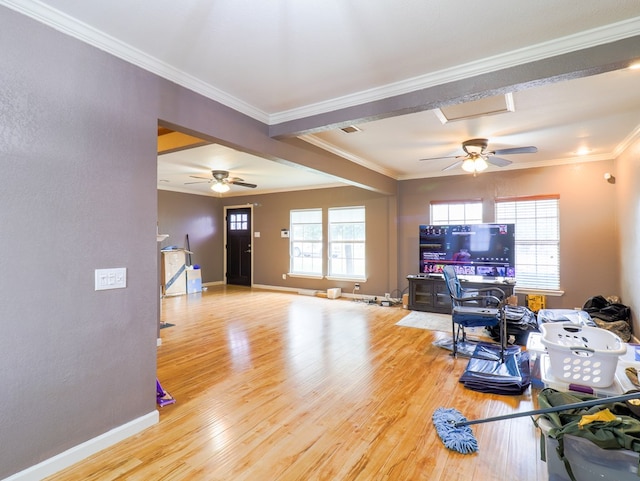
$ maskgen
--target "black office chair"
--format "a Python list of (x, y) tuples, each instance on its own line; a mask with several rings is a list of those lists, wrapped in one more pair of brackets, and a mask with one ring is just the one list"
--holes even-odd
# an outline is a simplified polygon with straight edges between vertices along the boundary
[(506, 339), (506, 325), (504, 312), (505, 295), (504, 291), (496, 287), (491, 287), (476, 289), (463, 289), (453, 265), (446, 265), (443, 270), (446, 285), (450, 295), (452, 306), (453, 357), (457, 355), (458, 343), (466, 341), (465, 327), (488, 327), (499, 326), (499, 337), (501, 349), (501, 360), (503, 362)]

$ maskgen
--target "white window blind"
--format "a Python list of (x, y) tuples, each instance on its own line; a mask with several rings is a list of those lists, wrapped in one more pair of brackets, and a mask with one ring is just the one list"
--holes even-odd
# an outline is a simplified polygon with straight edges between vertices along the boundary
[(516, 259), (516, 286), (521, 287), (555, 290), (560, 289), (559, 256), (559, 195), (519, 198), (496, 199), (496, 221), (500, 223), (516, 223), (515, 241)]
[(365, 243), (366, 239), (365, 207), (346, 207), (328, 209), (329, 235), (329, 277), (342, 277), (356, 279), (365, 278), (366, 269), (365, 262)]
[(305, 210), (294, 210), (290, 211), (290, 273), (294, 274), (309, 275), (322, 275), (323, 271), (323, 243), (322, 220), (322, 209), (307, 209)]
[(430, 217), (432, 225), (463, 224), (475, 224), (482, 223), (482, 200), (469, 200), (467, 201), (433, 202), (430, 205)]

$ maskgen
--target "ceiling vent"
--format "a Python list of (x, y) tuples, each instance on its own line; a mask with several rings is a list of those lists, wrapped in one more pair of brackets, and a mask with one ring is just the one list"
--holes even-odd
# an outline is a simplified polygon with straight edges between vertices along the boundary
[(475, 101), (451, 105), (433, 110), (439, 120), (444, 124), (456, 121), (465, 120), (516, 111), (515, 110), (512, 92), (504, 95), (483, 98)]

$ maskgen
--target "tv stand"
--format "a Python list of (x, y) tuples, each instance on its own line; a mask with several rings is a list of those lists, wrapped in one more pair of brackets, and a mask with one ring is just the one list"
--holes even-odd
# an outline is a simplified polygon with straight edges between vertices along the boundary
[[(409, 283), (409, 294), (408, 307), (412, 310), (431, 312), (447, 313), (451, 313), (451, 299), (445, 282), (443, 277), (432, 277), (425, 274), (419, 275), (410, 275), (406, 277)], [(500, 281), (492, 280), (473, 281), (468, 280), (464, 282), (464, 289), (477, 289), (491, 287), (495, 287), (500, 289), (505, 292), (506, 297), (513, 295), (514, 289), (514, 284), (506, 283)]]

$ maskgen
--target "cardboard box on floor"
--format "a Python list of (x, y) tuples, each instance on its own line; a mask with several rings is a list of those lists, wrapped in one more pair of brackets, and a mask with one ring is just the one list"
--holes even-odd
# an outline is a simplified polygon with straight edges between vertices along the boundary
[(546, 309), (546, 296), (542, 295), (526, 295), (526, 304), (529, 309), (535, 313), (542, 309)]
[(173, 249), (171, 250), (162, 251), (162, 272), (161, 276), (162, 280), (163, 295), (168, 296), (186, 294), (186, 257), (185, 250), (181, 249)]

